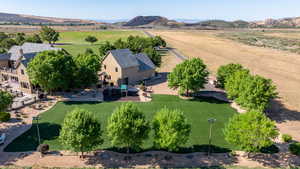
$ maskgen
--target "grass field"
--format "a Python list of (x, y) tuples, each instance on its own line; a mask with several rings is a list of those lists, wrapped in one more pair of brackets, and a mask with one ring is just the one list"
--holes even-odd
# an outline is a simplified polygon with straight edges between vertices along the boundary
[[(60, 47), (65, 49), (73, 55), (76, 55), (85, 51), (85, 49), (90, 48), (94, 50), (96, 52), (98, 52), (99, 43), (100, 44), (104, 43), (106, 41), (114, 42), (116, 40), (120, 38), (125, 39), (129, 36), (131, 35), (136, 36), (144, 36), (144, 34), (140, 31), (131, 31), (123, 30), (108, 31), (103, 31), (83, 32), (61, 32), (60, 35), (60, 40), (56, 43), (60, 44), (64, 44), (62, 45), (57, 45), (57, 47)], [(85, 41), (85, 38), (90, 35), (97, 37), (98, 41), (93, 45)]]
[[(228, 120), (231, 117), (237, 112), (226, 103), (218, 102), (214, 100), (197, 100), (189, 101), (180, 99), (176, 96), (164, 95), (153, 95), (153, 102), (141, 103), (136, 103), (143, 112), (145, 112), (147, 119), (151, 120), (155, 112), (166, 106), (173, 109), (179, 109), (183, 111), (192, 127), (192, 131), (190, 139), (185, 148), (190, 148), (195, 145), (201, 152), (201, 144), (203, 149), (208, 147), (204, 144), (208, 144), (208, 139), (209, 125), (207, 119), (212, 117), (218, 119), (213, 128), (213, 144), (227, 151), (234, 148), (224, 141), (224, 137), (222, 131), (224, 125)], [(94, 113), (102, 123), (102, 127), (106, 127), (106, 122), (115, 108), (121, 104), (120, 102), (108, 102), (93, 104), (60, 102), (55, 107), (41, 115), (40, 129), (42, 142), (50, 145), (50, 149), (55, 150), (61, 150), (63, 149), (58, 140), (59, 130), (63, 121), (65, 114), (77, 107), (84, 108)], [(38, 144), (36, 128), (34, 124), (30, 130), (19, 137), (10, 144), (4, 151), (30, 151), (35, 150)], [(143, 148), (144, 150), (152, 148), (153, 136), (152, 132), (149, 139), (144, 143)], [(104, 133), (105, 143), (98, 148), (105, 149), (113, 147)]]
[(255, 46), (260, 47), (271, 48), (295, 53), (300, 54), (300, 40), (299, 36), (297, 36), (296, 32), (290, 33), (286, 33), (280, 32), (282, 33), (275, 32), (277, 33), (269, 32), (253, 31), (249, 31), (247, 32), (228, 32), (219, 34), (218, 36), (246, 44), (247, 45)]

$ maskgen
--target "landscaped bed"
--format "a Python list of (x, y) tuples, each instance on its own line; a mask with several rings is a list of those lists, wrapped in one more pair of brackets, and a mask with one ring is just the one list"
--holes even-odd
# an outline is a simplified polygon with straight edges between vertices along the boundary
[[(166, 106), (166, 107), (183, 111), (192, 127), (192, 130), (189, 142), (181, 149), (181, 152), (206, 151), (208, 142), (209, 127), (208, 118), (216, 118), (217, 120), (213, 127), (213, 145), (221, 149), (216, 149), (216, 152), (224, 152), (234, 148), (225, 141), (222, 131), (226, 122), (237, 112), (234, 109), (230, 107), (228, 103), (225, 103), (214, 100), (203, 100), (199, 99), (193, 100), (181, 100), (178, 96), (162, 95), (153, 95), (153, 101), (144, 103), (140, 102), (136, 103), (141, 110), (145, 113), (148, 120), (152, 120), (154, 113)], [(86, 109), (94, 113), (102, 123), (102, 129), (106, 130), (106, 122), (116, 107), (122, 104), (122, 102), (87, 103), (60, 102), (50, 110), (42, 114), (39, 125), (42, 143), (49, 144), (51, 150), (64, 150), (58, 139), (59, 131), (65, 115), (70, 111), (77, 107)], [(19, 137), (6, 147), (4, 151), (12, 152), (35, 151), (38, 144), (36, 125), (35, 123), (31, 129)], [(109, 139), (104, 132), (104, 144), (99, 147), (99, 149), (111, 149), (112, 147)], [(153, 141), (153, 133), (150, 133), (150, 137), (143, 145), (143, 150), (147, 150), (151, 149)]]

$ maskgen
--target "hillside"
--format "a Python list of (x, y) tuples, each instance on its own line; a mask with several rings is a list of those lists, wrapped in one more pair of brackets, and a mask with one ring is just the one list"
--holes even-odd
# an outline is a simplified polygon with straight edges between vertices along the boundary
[(97, 24), (97, 22), (96, 21), (77, 19), (57, 18), (53, 17), (46, 17), (29, 15), (15, 14), (4, 13), (0, 13), (0, 23), (3, 24)]
[(300, 17), (295, 17), (291, 18), (275, 19), (267, 19), (263, 21), (260, 21), (252, 22), (252, 27), (261, 27), (278, 28), (299, 28), (300, 26)]
[(128, 27), (177, 27), (184, 24), (175, 21), (174, 20), (170, 20), (164, 17), (158, 16), (138, 16), (125, 23), (124, 22), (123, 26)]

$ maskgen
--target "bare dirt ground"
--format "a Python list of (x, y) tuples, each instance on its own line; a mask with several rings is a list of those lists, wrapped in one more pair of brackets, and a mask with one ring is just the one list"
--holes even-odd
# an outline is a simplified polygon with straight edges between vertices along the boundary
[(164, 31), (155, 30), (153, 31), (149, 31), (150, 33), (162, 36), (171, 46), (177, 49), (186, 56), (193, 57), (201, 57), (208, 66), (208, 68), (212, 74), (215, 74), (219, 66), (230, 63), (239, 63), (250, 69), (252, 73), (260, 75), (273, 80), (277, 87), (280, 98), (273, 105), (270, 115), (272, 118), (278, 122), (278, 126), (282, 132), (290, 134), (296, 139), (300, 141), (300, 89), (300, 55), (292, 53), (267, 48), (263, 48), (245, 45), (240, 43), (229, 40), (216, 37), (216, 34), (221, 33), (221, 31), (176, 31), (162, 30)]
[(154, 81), (154, 83), (149, 84), (152, 88), (154, 94), (162, 94), (177, 95), (178, 93), (178, 91), (177, 90), (173, 90), (168, 87), (167, 80), (167, 74), (171, 72), (174, 67), (178, 64), (182, 62), (182, 60), (177, 57), (169, 52), (167, 52), (166, 55), (162, 56), (162, 62), (161, 67), (156, 70), (160, 73), (160, 75), (163, 77), (158, 80), (159, 81)]

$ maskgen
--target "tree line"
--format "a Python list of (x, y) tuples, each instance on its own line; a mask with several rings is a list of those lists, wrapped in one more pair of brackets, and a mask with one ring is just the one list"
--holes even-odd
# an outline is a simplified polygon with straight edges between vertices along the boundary
[[(240, 105), (248, 110), (248, 112), (244, 114), (238, 114), (232, 117), (223, 129), (226, 141), (247, 152), (256, 152), (261, 151), (262, 148), (270, 146), (273, 144), (273, 139), (278, 136), (278, 132), (275, 123), (264, 114), (265, 109), (269, 106), (271, 100), (277, 96), (276, 89), (271, 80), (257, 75), (251, 75), (249, 70), (244, 68), (239, 64), (230, 64), (219, 67), (217, 74), (217, 86), (226, 90), (229, 99), (233, 99)], [(168, 76), (168, 86), (174, 89), (179, 89), (179, 95), (191, 96), (191, 92), (197, 92), (204, 87), (207, 82), (209, 73), (205, 65), (201, 59), (197, 58), (193, 58), (185, 61), (182, 63), (177, 65)]]
[(25, 43), (25, 42), (36, 43), (43, 43), (43, 41), (46, 41), (52, 44), (59, 40), (59, 32), (58, 32), (51, 28), (46, 26), (43, 26), (38, 34), (27, 35), (24, 33), (12, 33), (8, 34), (3, 32), (0, 32), (0, 53), (6, 53), (12, 46), (17, 45), (21, 45)]
[(154, 64), (159, 67), (161, 64), (161, 54), (154, 48), (159, 47), (166, 47), (166, 43), (164, 39), (163, 40), (160, 36), (150, 37), (130, 36), (125, 40), (119, 39), (112, 43), (108, 41), (104, 42), (106, 43), (100, 45), (99, 50), (100, 56), (105, 56), (109, 50), (122, 49), (128, 48), (129, 49), (134, 53), (143, 53), (147, 54)]
[[(130, 153), (130, 150), (139, 151), (144, 141), (148, 139), (151, 128), (154, 132), (154, 148), (163, 149), (171, 151), (176, 151), (181, 146), (185, 144), (189, 139), (191, 131), (191, 126), (187, 121), (182, 111), (164, 108), (157, 112), (151, 122), (147, 120), (144, 113), (133, 103), (125, 103), (115, 109), (110, 117), (107, 124), (106, 129), (107, 134), (113, 146), (118, 146), (126, 149), (127, 153)], [(100, 123), (94, 115), (94, 114), (86, 110), (77, 108), (67, 114), (64, 120), (60, 134), (59, 139), (63, 146), (68, 150), (82, 153), (92, 151), (103, 143), (103, 131)]]

